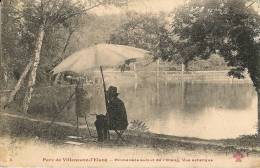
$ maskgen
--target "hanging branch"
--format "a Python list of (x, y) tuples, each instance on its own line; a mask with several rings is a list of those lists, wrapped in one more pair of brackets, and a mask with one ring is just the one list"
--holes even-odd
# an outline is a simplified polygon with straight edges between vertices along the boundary
[(56, 17), (51, 21), (50, 21), (49, 25), (52, 25), (64, 22), (64, 21), (69, 19), (70, 18), (80, 15), (81, 15), (92, 9), (97, 7), (103, 4), (104, 3), (100, 2), (99, 3), (88, 8), (82, 9), (81, 11), (77, 12), (73, 12), (69, 14), (66, 12), (63, 14), (59, 16), (57, 14)]
[[(62, 61), (64, 59), (64, 55), (66, 51), (68, 44), (69, 46), (69, 42), (71, 38), (71, 37), (75, 30), (70, 30), (69, 35), (67, 38), (66, 43), (65, 41), (65, 45), (61, 54), (59, 58), (57, 59), (60, 60)], [(61, 74), (60, 73), (58, 74), (57, 75), (55, 78), (54, 84), (57, 84), (58, 80), (59, 79)]]

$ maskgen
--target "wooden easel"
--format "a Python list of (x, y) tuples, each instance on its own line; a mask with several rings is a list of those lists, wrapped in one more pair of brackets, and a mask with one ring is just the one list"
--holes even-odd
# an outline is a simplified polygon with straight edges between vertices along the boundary
[[(79, 135), (79, 115), (80, 114), (76, 113), (76, 123), (77, 121), (76, 126), (77, 124), (76, 129), (76, 133), (78, 137)], [(90, 137), (94, 137), (91, 135), (91, 133), (87, 120), (86, 114), (85, 113), (84, 117), (87, 127)], [(81, 80), (80, 78), (77, 84), (76, 88), (78, 88), (80, 84), (80, 80)], [(83, 88), (83, 84), (82, 82), (82, 86)]]

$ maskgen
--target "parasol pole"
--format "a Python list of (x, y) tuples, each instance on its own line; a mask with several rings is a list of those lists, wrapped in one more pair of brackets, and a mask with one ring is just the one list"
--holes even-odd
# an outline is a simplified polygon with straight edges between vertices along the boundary
[(106, 85), (104, 79), (103, 71), (102, 66), (100, 66), (100, 70), (102, 78), (103, 84), (104, 94), (105, 98), (106, 112), (108, 112), (108, 101), (106, 91)]
[[(108, 128), (110, 124), (109, 125), (109, 120), (108, 105), (108, 101), (106, 91), (106, 86), (104, 78), (102, 66), (100, 66), (100, 70), (102, 78), (103, 84), (104, 93), (105, 99), (106, 113)], [(110, 139), (109, 131), (108, 130), (107, 135), (108, 139)]]

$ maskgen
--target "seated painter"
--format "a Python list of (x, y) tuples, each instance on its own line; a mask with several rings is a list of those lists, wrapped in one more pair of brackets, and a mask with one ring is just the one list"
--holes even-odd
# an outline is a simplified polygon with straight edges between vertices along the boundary
[(107, 112), (106, 116), (102, 115), (97, 115), (97, 120), (95, 121), (95, 125), (97, 130), (98, 136), (98, 141), (102, 141), (107, 139), (108, 137), (108, 130), (124, 130), (127, 128), (128, 124), (127, 116), (125, 106), (123, 102), (123, 101), (118, 98), (119, 93), (117, 93), (117, 88), (113, 86), (110, 86), (107, 91), (106, 95), (107, 95), (108, 102), (108, 106), (107, 108), (108, 112)]

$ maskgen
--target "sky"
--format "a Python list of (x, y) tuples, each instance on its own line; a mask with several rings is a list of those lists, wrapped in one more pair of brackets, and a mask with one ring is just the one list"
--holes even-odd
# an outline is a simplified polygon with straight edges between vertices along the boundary
[(184, 3), (184, 0), (129, 0), (129, 2), (128, 7), (119, 8), (112, 6), (106, 6), (108, 7), (101, 6), (97, 8), (95, 8), (90, 12), (92, 12), (98, 15), (115, 14), (119, 14), (122, 12), (126, 11), (126, 9), (131, 10), (133, 10), (142, 13), (156, 12), (156, 13), (161, 11), (165, 12), (169, 12), (173, 10), (175, 8), (179, 6)]

